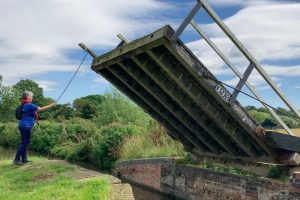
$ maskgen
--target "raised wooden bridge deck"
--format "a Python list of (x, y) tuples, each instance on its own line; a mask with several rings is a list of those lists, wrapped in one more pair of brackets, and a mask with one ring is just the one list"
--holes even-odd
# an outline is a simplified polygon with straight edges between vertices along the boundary
[[(262, 138), (257, 135), (259, 124), (249, 116), (242, 106), (236, 101), (230, 106), (231, 93), (218, 82), (216, 78), (184, 44), (181, 40), (173, 38), (174, 30), (168, 25), (142, 38), (123, 45), (93, 60), (92, 69), (105, 78), (130, 98), (146, 112), (166, 127), (168, 133), (172, 138), (181, 142), (187, 150), (198, 155), (211, 156), (262, 162), (298, 164), (299, 154), (294, 152), (300, 150), (298, 146), (292, 149), (274, 145), (269, 145), (267, 140)], [(298, 137), (288, 136), (294, 140), (299, 141)]]

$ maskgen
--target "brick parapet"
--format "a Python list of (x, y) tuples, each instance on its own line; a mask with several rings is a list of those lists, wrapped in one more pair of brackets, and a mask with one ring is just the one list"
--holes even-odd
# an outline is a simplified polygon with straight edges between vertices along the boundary
[(184, 199), (238, 199), (248, 200), (261, 199), (300, 199), (300, 173), (294, 172), (290, 182), (283, 182), (265, 178), (256, 178), (244, 176), (237, 176), (195, 167), (177, 164), (170, 159), (166, 160), (161, 160), (153, 159), (153, 164), (148, 158), (145, 162), (141, 160), (119, 163), (116, 166), (115, 171), (122, 180), (122, 178), (139, 185), (148, 187), (160, 192)]

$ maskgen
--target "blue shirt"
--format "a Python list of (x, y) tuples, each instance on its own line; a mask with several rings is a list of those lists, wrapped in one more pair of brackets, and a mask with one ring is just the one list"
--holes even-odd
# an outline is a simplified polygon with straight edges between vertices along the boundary
[(35, 115), (35, 111), (37, 111), (38, 107), (37, 105), (30, 103), (25, 103), (23, 106), (23, 112), (24, 110), (22, 117), (22, 118), (19, 122), (19, 127), (23, 127), (30, 128), (34, 126), (35, 121), (34, 117)]

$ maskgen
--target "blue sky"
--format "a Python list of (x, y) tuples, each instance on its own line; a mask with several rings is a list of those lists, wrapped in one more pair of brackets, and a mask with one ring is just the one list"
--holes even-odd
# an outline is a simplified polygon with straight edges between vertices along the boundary
[[(11, 85), (22, 79), (31, 79), (37, 82), (44, 88), (45, 96), (56, 99), (76, 69), (84, 54), (77, 44), (82, 41), (99, 55), (111, 50), (118, 44), (119, 40), (116, 36), (119, 32), (131, 40), (141, 37), (169, 23), (175, 30), (188, 13), (195, 3), (195, 0), (126, 0), (88, 0), (84, 1), (76, 0), (47, 0), (43, 1), (31, 0), (0, 1), (0, 51), (0, 74), (4, 75), (4, 85)], [(217, 13), (262, 65), (272, 78), (291, 101), (300, 108), (300, 5), (299, 0), (207, 0)], [(219, 79), (235, 86), (238, 80), (222, 61), (195, 32), (192, 28), (188, 27), (181, 37), (198, 57)], [(92, 94), (101, 94), (111, 88), (110, 84), (90, 69), (91, 61), (90, 56), (85, 62), (69, 89), (61, 99), (61, 103), (71, 102), (76, 98)], [(202, 10), (195, 19), (216, 44), (220, 47), (242, 74), (248, 64), (238, 51)], [(263, 80), (255, 71), (250, 77), (250, 81), (270, 105), (285, 107)], [(238, 98), (243, 105), (261, 105), (242, 95)]]

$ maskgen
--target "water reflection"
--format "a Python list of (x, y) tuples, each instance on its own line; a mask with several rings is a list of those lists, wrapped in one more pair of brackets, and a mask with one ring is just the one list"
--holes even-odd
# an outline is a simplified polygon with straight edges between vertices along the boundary
[(166, 200), (170, 200), (174, 199), (174, 198), (163, 195), (156, 192), (139, 187), (135, 186), (136, 185), (132, 185), (131, 184), (134, 197), (135, 200)]

